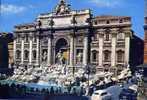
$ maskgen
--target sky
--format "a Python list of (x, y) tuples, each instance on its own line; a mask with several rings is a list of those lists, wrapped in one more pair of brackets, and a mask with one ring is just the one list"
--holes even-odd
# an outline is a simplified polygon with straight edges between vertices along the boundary
[[(144, 23), (145, 7), (145, 0), (64, 0), (68, 3), (71, 4), (71, 8), (74, 10), (87, 9), (91, 9), (94, 16), (106, 15), (123, 16), (130, 16), (132, 19), (132, 28), (136, 35), (142, 38), (143, 40), (144, 36), (144, 32), (143, 27)], [(41, 13), (45, 13), (53, 11), (59, 0), (0, 0), (1, 1), (0, 10), (0, 32), (13, 32), (15, 24), (16, 25), (26, 23), (30, 23), (34, 21), (37, 16)]]

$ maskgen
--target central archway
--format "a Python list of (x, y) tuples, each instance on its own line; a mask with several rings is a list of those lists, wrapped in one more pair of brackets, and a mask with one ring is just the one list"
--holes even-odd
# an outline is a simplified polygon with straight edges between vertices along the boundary
[(69, 57), (69, 53), (68, 44), (67, 40), (63, 38), (59, 39), (56, 43), (55, 50), (56, 57), (55, 62), (58, 63), (58, 58), (57, 57), (59, 53), (61, 53), (63, 57), (63, 64), (68, 64)]

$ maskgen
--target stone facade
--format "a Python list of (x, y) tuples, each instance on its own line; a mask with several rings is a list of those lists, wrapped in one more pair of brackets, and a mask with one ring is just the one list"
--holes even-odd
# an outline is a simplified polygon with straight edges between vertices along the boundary
[(8, 42), (8, 46), (9, 58), (9, 63), (10, 65), (14, 63), (13, 58), (13, 42), (12, 40), (9, 44)]
[(144, 63), (147, 63), (147, 17), (145, 17), (145, 21), (144, 30), (145, 34), (144, 35)]
[(15, 26), (15, 30), (14, 31), (15, 35), (15, 39), (13, 44), (14, 52), (14, 61), (16, 65), (27, 66), (31, 65), (32, 66), (48, 66), (56, 64), (65, 64), (71, 67), (76, 66), (85, 66), (89, 64), (95, 66), (96, 70), (101, 71), (110, 71), (121, 70), (127, 66), (129, 66), (130, 56), (130, 43), (132, 37), (134, 36), (131, 30), (131, 18), (126, 16), (101, 16), (93, 17), (90, 9), (84, 10), (71, 10), (69, 5), (63, 0), (60, 0), (59, 4), (57, 5), (55, 10), (51, 13), (40, 14), (37, 18), (34, 23), (19, 25)]
[(0, 35), (0, 74), (11, 74), (12, 72), (12, 71), (9, 65), (12, 65), (13, 63), (13, 34), (9, 33), (1, 32)]

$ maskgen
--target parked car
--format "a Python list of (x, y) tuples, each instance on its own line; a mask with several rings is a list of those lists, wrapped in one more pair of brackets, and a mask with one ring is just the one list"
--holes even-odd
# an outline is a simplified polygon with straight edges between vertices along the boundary
[(123, 89), (119, 96), (119, 100), (137, 100), (137, 92), (131, 89)]
[(105, 90), (98, 90), (94, 92), (91, 97), (91, 100), (113, 100), (110, 98), (112, 98), (110, 93), (109, 93)]

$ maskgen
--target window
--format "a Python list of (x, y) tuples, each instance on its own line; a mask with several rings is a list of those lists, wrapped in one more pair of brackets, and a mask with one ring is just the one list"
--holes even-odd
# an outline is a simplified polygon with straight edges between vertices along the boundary
[(105, 41), (109, 41), (110, 39), (110, 34), (108, 32), (105, 36)]
[(18, 37), (17, 36), (16, 42), (19, 43), (20, 38)]
[(111, 56), (111, 52), (107, 50), (105, 51), (104, 52), (104, 61), (106, 62), (110, 62)]
[(95, 49), (93, 52), (92, 50), (92, 62), (97, 62), (98, 53)]
[(124, 51), (120, 50), (117, 52), (117, 61), (120, 63), (124, 62)]
[(125, 39), (124, 33), (119, 33), (117, 36), (117, 40), (119, 40), (120, 41)]
[(110, 24), (110, 21), (109, 20), (105, 23)]
[(17, 50), (16, 53), (16, 59), (20, 59), (21, 57), (21, 51)]
[(16, 40), (17, 43), (21, 42), (20, 41), (20, 35), (18, 33)]
[(33, 50), (33, 60), (36, 60), (36, 50)]
[(37, 37), (35, 35), (33, 38), (33, 42), (36, 42), (37, 41)]
[(25, 42), (28, 42), (29, 41), (29, 37), (27, 33), (25, 36)]
[(94, 21), (94, 24), (97, 25), (98, 24), (97, 21)]
[(29, 51), (25, 50), (24, 53), (24, 59), (27, 60), (29, 59)]
[(124, 20), (120, 19), (119, 23), (123, 23), (123, 21)]

